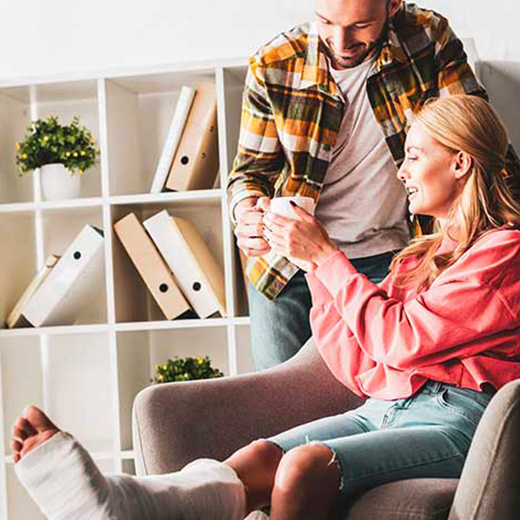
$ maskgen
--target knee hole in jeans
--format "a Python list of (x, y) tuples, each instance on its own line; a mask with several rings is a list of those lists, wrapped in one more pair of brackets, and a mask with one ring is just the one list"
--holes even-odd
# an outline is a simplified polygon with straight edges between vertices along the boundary
[(319, 487), (319, 482), (330, 485), (329, 480), (322, 478), (327, 475), (333, 476), (338, 475), (338, 492), (342, 489), (343, 482), (341, 466), (335, 452), (330, 447), (323, 443), (319, 442), (310, 442), (310, 443), (294, 448), (285, 454), (280, 462), (276, 477), (276, 486), (281, 490), (288, 493), (297, 491), (304, 493), (314, 491)]

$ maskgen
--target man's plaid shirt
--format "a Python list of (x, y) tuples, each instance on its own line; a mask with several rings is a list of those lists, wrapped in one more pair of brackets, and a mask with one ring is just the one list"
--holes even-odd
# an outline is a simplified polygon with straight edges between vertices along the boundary
[[(241, 127), (238, 151), (228, 183), (231, 214), (239, 201), (252, 196), (309, 196), (318, 200), (344, 113), (343, 96), (328, 70), (328, 64), (322, 43), (318, 36), (316, 23), (306, 23), (281, 34), (262, 48), (250, 59), (243, 101)], [(469, 65), (461, 42), (455, 35), (445, 18), (432, 11), (405, 3), (390, 22), (387, 36), (368, 76), (367, 92), (376, 119), (381, 126), (389, 149), (398, 168), (403, 161), (406, 132), (413, 120), (414, 111), (430, 97), (465, 93), (486, 96)], [(256, 289), (269, 299), (274, 299), (299, 269), (285, 258), (271, 252), (263, 256), (248, 259), (247, 274)]]

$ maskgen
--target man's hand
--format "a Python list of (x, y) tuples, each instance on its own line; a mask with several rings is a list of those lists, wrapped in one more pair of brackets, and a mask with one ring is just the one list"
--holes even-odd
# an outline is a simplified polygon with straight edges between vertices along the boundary
[(237, 243), (239, 247), (247, 256), (254, 257), (261, 256), (269, 252), (271, 248), (264, 238), (264, 228), (263, 221), (264, 213), (269, 210), (270, 199), (266, 197), (257, 198), (251, 197), (243, 200), (236, 206), (235, 213), (237, 225), (234, 231), (237, 238)]
[(325, 229), (315, 217), (293, 203), (292, 204), (296, 218), (282, 216), (269, 211), (264, 218), (264, 236), (273, 251), (287, 258), (297, 266), (307, 271), (315, 269), (338, 249), (337, 245), (331, 240)]

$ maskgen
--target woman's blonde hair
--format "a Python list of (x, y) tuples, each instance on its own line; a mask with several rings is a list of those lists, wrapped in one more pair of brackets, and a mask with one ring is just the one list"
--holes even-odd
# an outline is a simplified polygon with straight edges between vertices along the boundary
[[(466, 95), (454, 95), (429, 101), (415, 116), (415, 121), (423, 125), (430, 137), (455, 154), (462, 150), (472, 158), (472, 166), (461, 192), (455, 201), (443, 226), (434, 220), (434, 233), (414, 239), (409, 246), (394, 257), (390, 268), (394, 276), (400, 263), (410, 256), (418, 256), (419, 262), (405, 274), (396, 278), (396, 283), (403, 287), (415, 287), (419, 291), (426, 289), (441, 272), (450, 266), (483, 234), (506, 224), (520, 227), (520, 206), (514, 199), (506, 183), (506, 156), (509, 144), (507, 132), (500, 118), (491, 105), (482, 98)], [(448, 236), (450, 229), (457, 229), (457, 246), (452, 252), (435, 255), (444, 237)]]

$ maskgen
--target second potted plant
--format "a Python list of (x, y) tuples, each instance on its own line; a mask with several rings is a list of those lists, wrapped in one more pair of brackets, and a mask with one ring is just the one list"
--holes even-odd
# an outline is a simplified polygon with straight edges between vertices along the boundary
[(195, 380), (219, 378), (225, 376), (219, 369), (212, 367), (210, 358), (206, 355), (203, 359), (201, 356), (181, 358), (176, 355), (174, 360), (170, 359), (164, 364), (155, 366), (155, 375), (152, 381), (159, 384), (162, 383), (177, 382)]
[(25, 140), (17, 144), (16, 162), (21, 174), (40, 168), (43, 199), (52, 200), (74, 198), (79, 195), (80, 187), (80, 176), (95, 164), (99, 153), (95, 146), (95, 141), (91, 133), (86, 127), (80, 126), (78, 117), (74, 117), (71, 125), (61, 125), (57, 116), (50, 116), (44, 120), (40, 119), (30, 124)]

